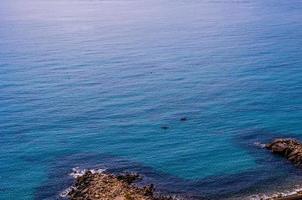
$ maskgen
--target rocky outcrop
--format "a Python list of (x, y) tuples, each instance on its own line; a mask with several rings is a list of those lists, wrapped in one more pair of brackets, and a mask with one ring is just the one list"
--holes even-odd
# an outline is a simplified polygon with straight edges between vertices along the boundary
[(272, 198), (268, 200), (301, 200), (302, 198), (302, 194), (296, 193), (298, 194), (294, 194), (286, 196), (273, 198)]
[(302, 200), (302, 196), (301, 192), (296, 192), (292, 194), (284, 194), (274, 195), (271, 197), (259, 198), (259, 200)]
[(162, 197), (154, 195), (154, 187), (152, 184), (144, 187), (138, 187), (132, 184), (136, 180), (140, 178), (140, 176), (136, 174), (128, 174), (114, 175), (101, 172), (102, 173), (92, 173), (91, 171), (87, 171), (85, 174), (76, 178), (76, 182), (67, 195), (70, 200), (172, 200), (172, 197)]
[(297, 166), (302, 166), (302, 143), (294, 139), (276, 139), (271, 143), (266, 145), (265, 147), (270, 150), (274, 153), (279, 154), (285, 157), (292, 162)]

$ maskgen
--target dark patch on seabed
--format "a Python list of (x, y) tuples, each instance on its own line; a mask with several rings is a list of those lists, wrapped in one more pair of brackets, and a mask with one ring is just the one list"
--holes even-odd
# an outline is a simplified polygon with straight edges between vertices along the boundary
[[(59, 193), (68, 187), (73, 183), (73, 178), (68, 175), (73, 167), (78, 167), (82, 169), (91, 169), (96, 168), (107, 169), (108, 172), (114, 173), (125, 172), (125, 171), (136, 172), (143, 175), (144, 179), (137, 184), (142, 185), (150, 183), (155, 183), (158, 192), (165, 194), (170, 194), (182, 197), (186, 199), (225, 199), (248, 196), (254, 194), (281, 190), (298, 183), (302, 183), (302, 172), (280, 157), (272, 155), (265, 150), (254, 144), (257, 142), (266, 142), (276, 137), (276, 135), (261, 131), (248, 131), (233, 140), (236, 144), (244, 148), (256, 159), (257, 167), (245, 172), (232, 175), (225, 175), (213, 176), (198, 180), (190, 180), (182, 179), (173, 175), (157, 171), (157, 170), (139, 163), (109, 155), (85, 154), (76, 154), (68, 156), (63, 156), (55, 160), (50, 167), (47, 181), (37, 188), (35, 195), (35, 200), (48, 199), (46, 200), (60, 199)], [(279, 138), (282, 135), (278, 134)]]

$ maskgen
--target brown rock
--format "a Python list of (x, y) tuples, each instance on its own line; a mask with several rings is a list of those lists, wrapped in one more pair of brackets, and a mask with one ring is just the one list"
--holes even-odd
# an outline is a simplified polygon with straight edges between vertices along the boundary
[(287, 148), (288, 146), (286, 144), (282, 143), (277, 143), (273, 145), (272, 144), (271, 150), (275, 153), (280, 153), (284, 152)]
[(294, 139), (276, 139), (271, 143), (266, 145), (265, 147), (270, 150), (274, 153), (279, 154), (285, 157), (292, 162), (298, 166), (301, 166), (302, 164), (302, 143)]
[(128, 173), (115, 176), (111, 174), (101, 173), (95, 173), (87, 172), (82, 176), (77, 178), (73, 189), (69, 192), (68, 196), (70, 200), (172, 200), (172, 197), (160, 197), (154, 196), (154, 192), (155, 188), (152, 184), (150, 186), (146, 186), (142, 188), (132, 185), (132, 183), (140, 177), (138, 174)]

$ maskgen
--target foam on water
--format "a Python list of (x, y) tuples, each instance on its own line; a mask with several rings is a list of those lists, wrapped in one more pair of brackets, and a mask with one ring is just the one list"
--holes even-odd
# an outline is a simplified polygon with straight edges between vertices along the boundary
[[(276, 198), (285, 197), (292, 195), (294, 195), (300, 193), (301, 195), (302, 189), (301, 185), (296, 185), (291, 189), (283, 190), (285, 191), (277, 192), (277, 191), (265, 194), (257, 194), (249, 196), (245, 198), (243, 196), (243, 199), (250, 200), (268, 200)], [(242, 199), (241, 197), (240, 199)]]
[[(107, 170), (105, 169), (82, 169), (79, 167), (74, 167), (76, 168), (72, 168), (72, 172), (68, 175), (70, 176), (74, 178), (74, 179), (78, 178), (82, 176), (87, 172), (91, 172), (92, 174), (101, 173), (105, 172)], [(59, 196), (63, 198), (66, 198), (70, 192), (71, 191), (75, 188), (72, 186), (69, 187), (62, 192), (61, 192)]]
[(265, 149), (266, 144), (264, 144), (260, 142), (254, 142), (254, 144), (255, 146), (263, 149), (264, 147)]
[(69, 175), (73, 177), (73, 178), (77, 178), (82, 176), (87, 172), (89, 171), (90, 172), (93, 174), (100, 173), (102, 173), (106, 171), (106, 169), (81, 169), (78, 167), (74, 167), (76, 168), (73, 168), (71, 173)]
[(60, 193), (59, 196), (63, 198), (67, 198), (69, 193), (74, 189), (76, 188), (72, 186), (71, 186), (69, 187)]

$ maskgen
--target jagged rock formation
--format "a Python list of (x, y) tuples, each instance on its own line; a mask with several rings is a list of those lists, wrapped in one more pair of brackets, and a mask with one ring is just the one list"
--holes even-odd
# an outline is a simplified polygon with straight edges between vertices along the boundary
[(281, 195), (277, 197), (273, 197), (264, 199), (265, 200), (302, 200), (302, 194), (300, 193), (294, 193), (296, 194), (287, 195), (283, 196)]
[[(271, 143), (265, 145), (265, 149), (266, 148), (272, 151), (272, 153), (275, 153), (283, 156), (289, 160), (297, 166), (302, 167), (302, 143), (295, 139), (288, 138), (286, 139), (276, 139)], [(268, 198), (268, 200), (302, 200), (302, 192), (300, 191), (297, 192), (293, 194), (283, 196)]]
[(270, 150), (274, 153), (279, 154), (285, 157), (292, 162), (297, 166), (302, 166), (302, 143), (294, 139), (276, 139), (271, 143), (266, 145), (265, 147)]
[(141, 188), (133, 185), (132, 183), (140, 177), (136, 174), (124, 174), (115, 176), (111, 174), (103, 173), (94, 173), (87, 171), (84, 175), (77, 177), (75, 184), (67, 195), (70, 200), (172, 200), (172, 197), (155, 197), (154, 192), (154, 187), (152, 184)]

